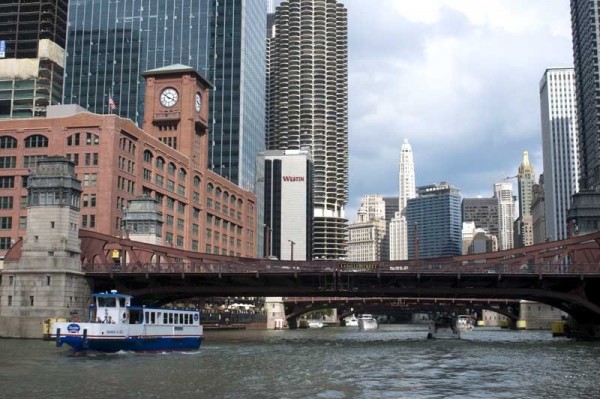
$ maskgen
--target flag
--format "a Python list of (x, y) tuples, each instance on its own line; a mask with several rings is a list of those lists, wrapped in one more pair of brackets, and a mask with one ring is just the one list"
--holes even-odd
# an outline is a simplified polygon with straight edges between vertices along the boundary
[(117, 108), (115, 103), (113, 99), (111, 94), (109, 94), (109, 101), (108, 103), (109, 111), (113, 112), (112, 111)]

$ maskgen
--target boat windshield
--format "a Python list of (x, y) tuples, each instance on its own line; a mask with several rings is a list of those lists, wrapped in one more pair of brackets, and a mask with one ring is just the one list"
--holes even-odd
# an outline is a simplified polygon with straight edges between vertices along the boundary
[(120, 307), (125, 307), (125, 298), (107, 297), (98, 297), (98, 306), (101, 307), (116, 307), (117, 299)]

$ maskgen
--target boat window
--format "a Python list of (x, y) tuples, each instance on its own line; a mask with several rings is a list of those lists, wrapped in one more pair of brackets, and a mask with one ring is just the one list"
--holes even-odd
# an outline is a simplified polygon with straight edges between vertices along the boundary
[(156, 312), (151, 312), (150, 315), (151, 318), (150, 321), (151, 324), (156, 324), (155, 313)]
[(144, 321), (142, 322), (147, 323), (149, 322), (149, 312), (146, 311), (145, 314)]
[(98, 306), (101, 307), (115, 307), (116, 302), (114, 297), (99, 297), (98, 300)]
[(184, 316), (184, 324), (189, 324), (188, 314), (186, 313)]
[(164, 315), (163, 320), (163, 324), (168, 324), (168, 313), (165, 312)]
[(174, 324), (179, 324), (178, 321), (178, 315), (176, 312), (174, 315)]
[(173, 324), (174, 320), (173, 322), (173, 313), (169, 313), (169, 324)]
[(119, 307), (124, 308), (125, 306), (125, 298), (118, 298), (119, 302)]

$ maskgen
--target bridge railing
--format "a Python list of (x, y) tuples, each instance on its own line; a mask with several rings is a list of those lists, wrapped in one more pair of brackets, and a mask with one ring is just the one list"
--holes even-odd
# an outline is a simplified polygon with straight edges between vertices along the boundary
[(367, 273), (379, 274), (442, 273), (452, 274), (461, 273), (490, 274), (600, 274), (600, 264), (596, 263), (576, 264), (523, 264), (519, 265), (498, 263), (492, 264), (424, 263), (419, 264), (413, 263), (409, 264), (397, 262), (359, 262), (355, 263), (335, 261), (305, 262), (301, 261), (295, 262), (255, 260), (255, 262), (231, 263), (185, 262), (166, 263), (88, 264), (83, 266), (86, 272), (93, 273), (196, 273), (215, 274), (219, 273), (234, 274), (261, 273), (275, 274), (306, 273), (336, 273), (340, 274)]

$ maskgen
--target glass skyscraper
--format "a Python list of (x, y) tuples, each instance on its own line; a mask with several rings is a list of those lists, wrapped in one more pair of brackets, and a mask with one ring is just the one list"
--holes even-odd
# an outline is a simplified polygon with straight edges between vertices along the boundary
[(95, 113), (109, 113), (108, 102), (111, 95), (117, 106), (113, 113), (132, 120), (141, 127), (143, 121), (144, 81), (140, 74), (144, 71), (174, 64), (190, 65), (214, 85), (210, 101), (210, 122), (209, 168), (245, 189), (254, 190), (256, 160), (257, 154), (264, 150), (265, 59), (266, 0), (119, 0), (72, 0), (69, 5), (69, 20), (67, 50), (67, 70), (64, 103), (76, 103)]
[(462, 233), (461, 199), (459, 190), (444, 181), (443, 183), (417, 187), (417, 197), (407, 200), (406, 214), (408, 234), (408, 259), (439, 257), (461, 255)]

